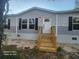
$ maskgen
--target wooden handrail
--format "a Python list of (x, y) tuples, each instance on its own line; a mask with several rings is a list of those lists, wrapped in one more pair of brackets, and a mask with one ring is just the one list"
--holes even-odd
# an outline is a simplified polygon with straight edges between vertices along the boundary
[[(39, 34), (43, 34), (43, 27), (41, 26), (38, 27), (38, 32)], [(56, 33), (53, 31), (55, 31), (53, 26), (51, 26), (50, 31), (51, 34), (55, 33), (54, 34)]]
[(43, 32), (43, 27), (41, 26), (39, 26), (38, 31), (39, 34), (42, 34)]
[(50, 30), (50, 34), (54, 33), (53, 32), (53, 27), (51, 26)]
[[(52, 34), (56, 34), (56, 32), (54, 26), (51, 26), (50, 33)], [(55, 32), (54, 33), (54, 31), (55, 31)]]

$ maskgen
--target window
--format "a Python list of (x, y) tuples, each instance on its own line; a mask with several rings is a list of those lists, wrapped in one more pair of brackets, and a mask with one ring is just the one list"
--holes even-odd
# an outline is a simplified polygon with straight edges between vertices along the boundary
[(79, 30), (79, 17), (69, 17), (69, 31), (75, 30)]
[(6, 19), (6, 21), (2, 24), (4, 24), (4, 28), (7, 29), (8, 27), (8, 19)]
[(49, 19), (45, 19), (45, 22), (49, 22)]
[(22, 22), (23, 23), (27, 23), (27, 19), (23, 19)]
[(10, 29), (10, 19), (8, 19), (8, 29)]
[(35, 30), (38, 30), (38, 18), (35, 18)]
[(23, 29), (27, 29), (27, 19), (22, 19), (22, 23), (21, 21), (22, 25), (21, 24), (22, 28)]
[(35, 27), (35, 19), (33, 18), (31, 19), (29, 19), (29, 29), (34, 29)]
[(4, 28), (7, 29), (8, 27), (8, 25), (6, 24), (4, 24)]
[(21, 23), (22, 19), (20, 17), (19, 19), (19, 30), (21, 30)]
[(72, 26), (73, 30), (79, 30), (79, 18), (78, 17), (74, 17), (76, 18), (73, 18), (72, 22)]
[(19, 18), (19, 30), (24, 29), (33, 29), (37, 30), (38, 28), (38, 18), (33, 18), (25, 19)]
[(77, 17), (76, 16), (73, 20), (74, 23), (79, 23), (79, 18)]
[(72, 37), (72, 40), (77, 40), (77, 37)]
[(4, 28), (9, 29), (10, 29), (10, 19), (6, 19), (6, 22), (4, 24)]
[(27, 29), (27, 24), (22, 24), (22, 29)]

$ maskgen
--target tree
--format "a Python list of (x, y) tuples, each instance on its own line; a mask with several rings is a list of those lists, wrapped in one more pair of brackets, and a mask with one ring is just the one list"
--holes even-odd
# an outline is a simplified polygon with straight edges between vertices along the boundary
[[(4, 15), (5, 7), (6, 3), (8, 3), (8, 0), (0, 0), (0, 59), (3, 59), (1, 58), (2, 54), (1, 45), (3, 39), (4, 29), (4, 22), (5, 20)], [(6, 10), (5, 15), (7, 12)], [(6, 5), (8, 6), (8, 4)]]

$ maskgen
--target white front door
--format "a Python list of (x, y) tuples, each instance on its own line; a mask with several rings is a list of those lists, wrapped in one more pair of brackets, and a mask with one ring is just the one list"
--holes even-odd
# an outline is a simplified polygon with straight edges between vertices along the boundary
[(51, 28), (51, 23), (50, 19), (44, 19), (43, 22), (43, 33), (50, 33), (51, 31), (50, 32)]

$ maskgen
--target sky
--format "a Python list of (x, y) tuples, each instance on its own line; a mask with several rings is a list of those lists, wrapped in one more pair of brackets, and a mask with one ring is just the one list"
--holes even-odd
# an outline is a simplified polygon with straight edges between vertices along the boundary
[(52, 10), (59, 11), (66, 10), (70, 10), (75, 8), (75, 0), (9, 0), (9, 10), (8, 14), (17, 14), (18, 13), (26, 10), (33, 7), (39, 7)]

